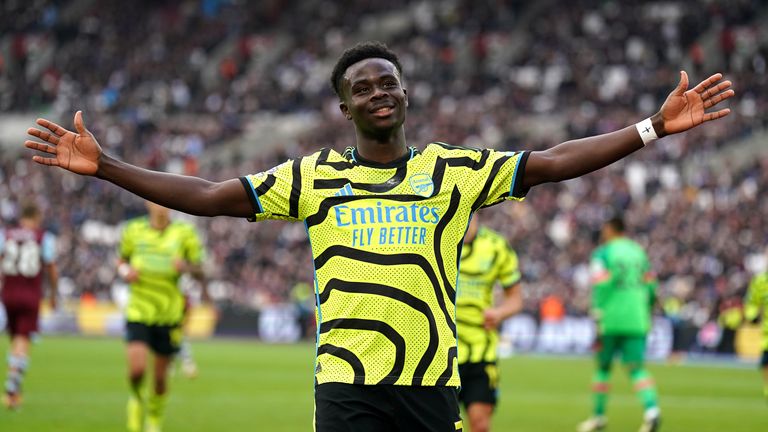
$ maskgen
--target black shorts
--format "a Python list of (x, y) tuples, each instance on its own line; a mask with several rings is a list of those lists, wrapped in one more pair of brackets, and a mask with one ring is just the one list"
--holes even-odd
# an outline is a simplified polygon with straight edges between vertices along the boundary
[(498, 371), (496, 363), (465, 363), (459, 365), (459, 373), (461, 380), (461, 387), (459, 393), (459, 400), (464, 404), (465, 408), (471, 404), (476, 402), (496, 405), (497, 401), (498, 385)]
[(401, 386), (391, 385), (365, 385), (334, 383), (327, 383), (315, 386), (315, 432), (393, 432), (397, 431), (406, 432), (415, 431), (454, 432), (463, 430), (459, 410), (456, 387)]
[(180, 325), (151, 325), (135, 322), (126, 322), (126, 333), (125, 337), (127, 342), (143, 342), (156, 354), (166, 356), (170, 356), (176, 354), (180, 348), (182, 332)]
[(761, 368), (765, 368), (768, 367), (768, 350), (764, 350), (766, 351), (763, 351), (760, 363)]

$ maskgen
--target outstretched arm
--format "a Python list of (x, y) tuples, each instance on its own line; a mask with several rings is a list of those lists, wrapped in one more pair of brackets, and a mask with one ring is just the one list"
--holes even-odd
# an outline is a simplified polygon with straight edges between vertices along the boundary
[(36, 123), (46, 129), (29, 128), (27, 133), (46, 142), (44, 143), (29, 140), (25, 141), (25, 147), (53, 155), (54, 157), (33, 156), (33, 160), (42, 165), (57, 166), (78, 174), (93, 176), (107, 180), (135, 194), (155, 203), (187, 213), (200, 216), (213, 216), (222, 215), (238, 217), (252, 217), (253, 210), (242, 184), (237, 178), (217, 183), (194, 177), (147, 170), (115, 159), (104, 153), (94, 136), (85, 127), (82, 116), (82, 111), (75, 113), (74, 122), (77, 133), (68, 130), (46, 119), (38, 119)]
[[(526, 165), (522, 185), (527, 188), (546, 182), (556, 182), (581, 176), (606, 166), (642, 148), (644, 144), (638, 131), (634, 125), (611, 133), (564, 142), (545, 151), (531, 152)], [(688, 91), (688, 75), (681, 70), (680, 81), (677, 87), (668, 97), (659, 111), (651, 117), (653, 128), (659, 138), (667, 135), (685, 131), (705, 122), (722, 118), (730, 113), (730, 109), (726, 108), (711, 112), (704, 111), (735, 95), (730, 81), (721, 81), (722, 74), (715, 74)]]

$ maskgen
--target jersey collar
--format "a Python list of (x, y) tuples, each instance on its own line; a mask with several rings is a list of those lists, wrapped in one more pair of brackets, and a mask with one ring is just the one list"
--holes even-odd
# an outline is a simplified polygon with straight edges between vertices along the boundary
[(359, 155), (357, 148), (353, 147), (348, 147), (344, 153), (344, 156), (351, 162), (358, 165), (376, 168), (395, 168), (404, 165), (416, 156), (420, 152), (414, 147), (408, 147), (408, 152), (402, 157), (387, 163), (381, 163), (368, 160)]

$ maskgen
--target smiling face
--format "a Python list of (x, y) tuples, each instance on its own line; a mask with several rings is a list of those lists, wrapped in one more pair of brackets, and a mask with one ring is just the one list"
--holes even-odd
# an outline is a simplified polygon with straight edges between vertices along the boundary
[(341, 111), (348, 119), (353, 121), (359, 131), (369, 136), (376, 137), (389, 134), (394, 130), (401, 127), (404, 123), (408, 104), (406, 91), (402, 85), (401, 77), (395, 65), (387, 60), (379, 58), (369, 58), (353, 64), (347, 68), (342, 81), (342, 100), (340, 104)]

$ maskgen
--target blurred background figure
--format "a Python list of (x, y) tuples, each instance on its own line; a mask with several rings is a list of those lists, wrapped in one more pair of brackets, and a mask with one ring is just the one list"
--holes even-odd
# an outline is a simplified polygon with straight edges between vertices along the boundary
[(598, 339), (596, 349), (597, 370), (593, 380), (593, 393), (594, 401), (593, 416), (580, 424), (578, 432), (588, 432), (605, 429), (607, 423), (606, 408), (610, 384), (610, 374), (614, 357), (619, 354), (645, 410), (640, 432), (654, 432), (658, 430), (661, 418), (655, 383), (644, 364), (648, 331), (651, 329), (653, 308), (656, 301), (656, 290), (657, 282), (652, 272), (647, 254), (640, 245), (626, 236), (623, 218), (615, 216), (603, 225), (601, 239), (603, 244), (594, 251), (590, 265), (593, 294), (593, 314), (598, 324)]
[(7, 356), (8, 362), (3, 401), (7, 408), (15, 409), (20, 406), (22, 399), (22, 383), (29, 364), (30, 337), (38, 331), (38, 319), (41, 302), (44, 296), (44, 275), (49, 289), (48, 299), (51, 309), (55, 310), (57, 305), (58, 273), (56, 263), (56, 238), (52, 233), (42, 228), (42, 215), (37, 203), (27, 202), (21, 206), (18, 223), (4, 228), (0, 228), (0, 256), (2, 272), (2, 291), (0, 295), (7, 317), (7, 330), (11, 340), (10, 351)]
[[(167, 383), (168, 369), (174, 356), (181, 348), (183, 336), (183, 323), (186, 307), (186, 300), (178, 285), (179, 280), (185, 272), (202, 281), (203, 277), (201, 266), (204, 256), (201, 240), (195, 228), (189, 223), (171, 219), (169, 209), (147, 201), (146, 206), (149, 215), (126, 222), (120, 245), (119, 276), (130, 284), (130, 295), (126, 311), (126, 331), (128, 372), (131, 391), (127, 407), (127, 430), (132, 431), (157, 432), (161, 430), (167, 399)], [(148, 393), (144, 388), (144, 378), (150, 352), (153, 357), (153, 385)], [(196, 373), (196, 367), (188, 372)], [(190, 356), (185, 361), (192, 361)]]
[(745, 316), (748, 321), (755, 321), (762, 316), (762, 339), (763, 337), (762, 354), (760, 360), (760, 367), (762, 371), (764, 384), (763, 393), (768, 402), (768, 272), (764, 272), (754, 277), (749, 286), (745, 302)]
[(314, 339), (315, 319), (315, 299), (313, 291), (309, 284), (302, 282), (297, 282), (291, 290), (290, 296), (294, 306), (301, 339)]
[[(479, 224), (480, 214), (476, 213), (470, 221), (461, 252), (456, 303), (459, 372), (462, 379), (459, 399), (465, 406), (470, 432), (485, 432), (490, 430), (492, 415), (497, 403), (499, 374), (497, 365), (499, 336), (498, 328), (504, 320), (521, 311), (523, 307), (521, 275), (516, 254), (501, 235)], [(495, 299), (497, 294), (494, 290), (498, 283), (504, 291)]]
[(735, 352), (735, 347), (736, 333), (743, 323), (743, 311), (742, 296), (735, 292), (730, 292), (724, 294), (718, 301), (715, 306), (716, 319), (721, 329), (721, 333), (720, 340), (716, 349), (717, 354), (733, 355)]

